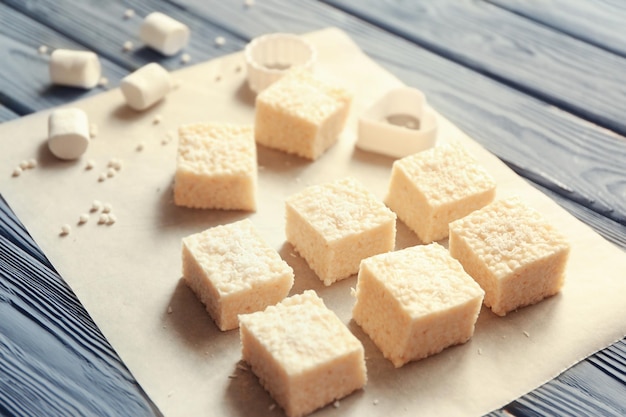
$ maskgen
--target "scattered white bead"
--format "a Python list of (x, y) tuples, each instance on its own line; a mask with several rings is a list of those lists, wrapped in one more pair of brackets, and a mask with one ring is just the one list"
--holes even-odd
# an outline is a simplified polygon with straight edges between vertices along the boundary
[(255, 2), (254, 0), (245, 0), (244, 3), (245, 6), (249, 8), (250, 7), (254, 6)]
[(339, 408), (341, 404), (339, 400), (337, 400), (333, 403), (333, 407), (335, 408)]
[(48, 50), (48, 47), (45, 45), (40, 45), (38, 49), (38, 53), (42, 55), (47, 54)]
[(374, 399), (373, 401), (373, 405), (375, 405), (375, 406), (379, 404), (379, 400), (378, 399)]
[(36, 168), (38, 163), (37, 163), (36, 159), (30, 159), (26, 161), (28, 165), (27, 167), (28, 169), (32, 169)]
[(71, 231), (71, 226), (68, 224), (63, 224), (65, 225), (62, 225), (60, 234), (62, 235), (60, 236), (65, 236), (69, 234)]
[(101, 214), (98, 220), (98, 224), (106, 224), (109, 220), (109, 215), (105, 213)]
[(98, 178), (98, 182), (104, 182), (106, 180), (107, 176), (107, 174), (105, 173), (101, 173)]
[(191, 61), (191, 57), (190, 54), (186, 53), (185, 53), (181, 55), (181, 59), (180, 60), (182, 64), (186, 64), (190, 62)]
[(102, 207), (102, 203), (98, 200), (94, 200), (92, 203), (90, 210), (91, 212), (95, 212), (99, 211)]
[(241, 65), (237, 65), (235, 68), (235, 72), (238, 73), (239, 73), (243, 70), (242, 69)]
[(122, 162), (120, 159), (116, 158), (113, 158), (108, 162), (107, 167), (110, 168), (114, 169), (116, 171), (120, 171), (122, 167)]
[(523, 333), (526, 337), (530, 337), (530, 335), (527, 331), (523, 331)]
[(108, 203), (104, 203), (102, 207), (102, 212), (105, 213), (110, 213), (112, 210), (112, 204)]
[(108, 214), (108, 218), (106, 224), (108, 225), (112, 225), (117, 222), (117, 218), (114, 213), (109, 213), (111, 214)]
[(217, 46), (222, 46), (226, 43), (226, 39), (222, 36), (219, 36), (215, 38), (215, 41), (214, 41)]
[(116, 174), (117, 171), (113, 168), (109, 168), (106, 173), (106, 176), (109, 178), (113, 178)]
[(136, 148), (136, 151), (140, 151), (139, 152), (144, 150), (144, 145), (143, 143), (139, 143)]
[(21, 175), (23, 171), (19, 166), (13, 170), (12, 175), (13, 177), (17, 177)]
[(101, 87), (104, 87), (108, 85), (109, 81), (107, 77), (101, 77), (98, 83)]
[(94, 168), (95, 166), (95, 161), (91, 160), (88, 160), (85, 165), (85, 170), (90, 170)]
[(122, 46), (122, 48), (124, 52), (128, 52), (132, 50), (134, 46), (133, 42), (131, 41), (125, 41)]
[(132, 9), (127, 9), (126, 11), (125, 9), (124, 16), (123, 14), (124, 19), (129, 19), (135, 16), (135, 11)]
[(28, 161), (24, 160), (23, 160), (19, 163), (19, 167), (23, 170), (25, 170), (29, 168), (29, 166)]
[(153, 120), (153, 124), (159, 124), (162, 120), (162, 116), (161, 114), (157, 114), (157, 116), (156, 114)]
[(89, 214), (85, 213), (84, 213), (79, 216), (78, 224), (81, 225), (87, 223), (87, 222), (89, 219)]
[(89, 126), (89, 136), (91, 139), (95, 138), (98, 134), (98, 128), (97, 124), (93, 123), (92, 122)]

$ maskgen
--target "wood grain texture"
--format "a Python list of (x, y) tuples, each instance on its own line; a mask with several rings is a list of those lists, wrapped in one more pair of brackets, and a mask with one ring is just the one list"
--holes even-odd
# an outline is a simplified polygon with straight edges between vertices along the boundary
[[(40, 46), (44, 45), (51, 49), (61, 48), (85, 50), (85, 45), (66, 37), (18, 12), (5, 4), (0, 3), (0, 55), (4, 57), (0, 74), (0, 102), (17, 114), (21, 115), (67, 103), (74, 100), (102, 92), (103, 88), (99, 87), (89, 90), (51, 85), (49, 75), (49, 56), (38, 52)], [(110, 79), (111, 83), (115, 83), (128, 72), (106, 59), (101, 58), (102, 75)]]
[(243, 38), (252, 38), (266, 32), (283, 31), (302, 33), (330, 25), (339, 27), (348, 32), (364, 51), (409, 85), (423, 90), (434, 107), (493, 153), (516, 168), (518, 173), (621, 224), (626, 224), (626, 172), (623, 168), (623, 162), (626, 158), (626, 138), (585, 122), (541, 101), (525, 95), (490, 78), (470, 70), (332, 8), (316, 2), (265, 0), (244, 13), (238, 4), (228, 2), (189, 0), (174, 0), (177, 4), (206, 19), (213, 19), (218, 15), (228, 30)]
[(4, 199), (0, 198), (0, 318), (0, 414), (22, 416), (93, 416), (154, 416), (158, 414), (154, 406), (137, 385), (129, 372), (74, 295), (61, 278), (51, 267), (43, 254), (9, 208)]
[(325, 0), (330, 4), (356, 15), (375, 25), (412, 41), (439, 54), (585, 119), (622, 134), (626, 134), (626, 123), (621, 115), (626, 111), (625, 90), (626, 60), (578, 40), (487, 3), (473, 0), (394, 0), (353, 2), (349, 0)]
[(624, 26), (626, 21), (626, 3), (620, 0), (545, 0), (539, 1), (517, 0), (486, 0), (489, 2), (519, 15), (540, 23), (605, 50), (610, 51), (626, 58), (626, 39), (623, 35)]
[(8, 108), (0, 104), (0, 123), (7, 121), (12, 120), (19, 117), (17, 114)]

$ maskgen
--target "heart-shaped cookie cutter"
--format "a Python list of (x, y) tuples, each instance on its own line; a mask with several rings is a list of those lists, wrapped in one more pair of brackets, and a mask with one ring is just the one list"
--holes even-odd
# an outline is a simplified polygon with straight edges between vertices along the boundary
[(425, 96), (420, 90), (409, 87), (401, 87), (388, 92), (361, 115), (358, 125), (358, 138), (356, 146), (364, 150), (399, 158), (427, 149), (435, 145), (438, 128), (437, 118), (434, 110), (428, 106)]

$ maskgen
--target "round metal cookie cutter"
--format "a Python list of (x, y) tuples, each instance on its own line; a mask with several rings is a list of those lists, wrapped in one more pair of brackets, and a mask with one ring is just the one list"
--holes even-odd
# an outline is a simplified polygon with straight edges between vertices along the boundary
[(357, 148), (399, 158), (427, 149), (435, 145), (438, 127), (436, 114), (427, 104), (424, 94), (415, 88), (401, 87), (390, 91), (377, 101), (359, 117)]
[(297, 35), (284, 33), (274, 33), (260, 36), (252, 40), (246, 47), (244, 51), (247, 68), (247, 80), (252, 91), (259, 93), (268, 86), (283, 76), (290, 68), (299, 67), (310, 70), (314, 67), (317, 57), (317, 53), (314, 47), (307, 41)]

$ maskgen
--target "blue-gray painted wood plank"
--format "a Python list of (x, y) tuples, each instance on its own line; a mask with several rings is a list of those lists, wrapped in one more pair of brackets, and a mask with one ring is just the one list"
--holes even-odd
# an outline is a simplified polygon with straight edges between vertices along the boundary
[[(40, 54), (38, 50), (41, 45), (45, 45), (51, 48), (63, 48), (84, 50), (89, 49), (79, 42), (70, 39), (16, 11), (7, 5), (0, 2), (0, 55), (4, 57), (0, 71), (0, 102), (14, 112), (21, 115), (67, 103), (73, 100), (99, 93), (103, 91), (101, 87), (97, 87), (91, 90), (87, 90), (51, 85), (48, 66), (49, 58), (48, 54)], [(110, 79), (113, 84), (120, 80), (128, 72), (115, 64), (105, 59), (101, 59), (102, 69), (102, 75)]]
[(17, 114), (8, 108), (2, 105), (0, 105), (0, 123), (7, 121), (12, 120), (19, 117)]
[(0, 318), (0, 415), (15, 416), (124, 416), (158, 416), (156, 408), (138, 386), (129, 372), (74, 295), (61, 278), (51, 267), (44, 255), (9, 208), (5, 200), (0, 197)]
[(626, 23), (626, 2), (619, 0), (545, 0), (539, 1), (517, 0), (486, 0), (491, 3), (565, 33), (575, 38), (582, 40), (595, 46), (612, 52), (626, 58), (626, 39), (623, 35), (624, 27)]
[(626, 60), (608, 52), (487, 3), (474, 0), (390, 0), (380, 1), (370, 0), (355, 2), (348, 0), (325, 0), (326, 2), (400, 36), (404, 37), (439, 54), (514, 87), (583, 118), (622, 134), (626, 134), (626, 122), (622, 115), (626, 112)]

